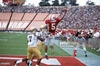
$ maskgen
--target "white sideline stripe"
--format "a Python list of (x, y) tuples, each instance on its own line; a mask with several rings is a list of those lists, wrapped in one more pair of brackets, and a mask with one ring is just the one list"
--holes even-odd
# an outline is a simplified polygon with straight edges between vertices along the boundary
[(59, 61), (55, 58), (49, 58), (48, 60), (44, 58), (44, 60), (43, 58), (41, 62), (48, 65), (57, 65), (55, 66), (60, 65), (61, 65)]
[[(44, 58), (43, 58), (41, 62), (42, 63), (46, 64), (47, 65), (61, 65), (59, 61), (55, 58), (49, 58), (48, 60)], [(18, 58), (6, 57), (0, 57), (0, 59), (4, 59), (15, 60), (24, 59), (22, 58)], [(36, 62), (37, 60), (36, 59), (32, 60)]]
[(18, 58), (6, 57), (0, 57), (0, 59), (5, 59), (16, 60), (22, 59), (23, 58)]

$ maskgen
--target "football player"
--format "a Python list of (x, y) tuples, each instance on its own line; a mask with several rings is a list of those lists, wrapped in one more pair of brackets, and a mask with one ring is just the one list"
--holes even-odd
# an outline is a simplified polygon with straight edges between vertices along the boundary
[(41, 52), (42, 45), (44, 44), (47, 37), (48, 35), (47, 30), (45, 25), (41, 25), (43, 26), (40, 26), (40, 31), (36, 33), (39, 33), (37, 35), (44, 39), (45, 39), (44, 41), (38, 40), (38, 47)]
[(74, 42), (75, 40), (76, 45), (73, 53), (73, 57), (75, 57), (77, 52), (77, 49), (81, 46), (82, 46), (85, 54), (85, 57), (87, 57), (86, 50), (86, 45), (85, 47), (86, 42), (85, 38), (84, 38), (81, 33), (81, 32), (77, 34), (79, 35), (75, 38)]
[[(50, 16), (50, 19), (46, 20), (45, 23), (47, 27), (47, 30), (50, 34), (49, 40), (51, 51), (51, 53), (54, 53), (54, 45), (53, 47), (54, 41), (54, 37), (56, 29), (56, 27), (61, 20), (63, 19), (66, 14), (67, 10), (68, 9), (64, 8), (62, 10), (62, 14), (58, 17), (56, 17), (53, 15)], [(47, 47), (48, 43), (46, 43), (45, 46), (45, 56), (48, 60), (48, 53), (47, 55), (48, 45)]]
[[(36, 36), (37, 29), (33, 27), (30, 29), (30, 32), (27, 37), (28, 46), (27, 49), (27, 58), (21, 59), (17, 61), (14, 62), (14, 66), (16, 66), (20, 63), (24, 61), (26, 61), (27, 66), (31, 66), (32, 64), (32, 59), (38, 57), (36, 58), (38, 58), (36, 65), (37, 66), (39, 66), (40, 62), (41, 62), (42, 56), (38, 46), (38, 42), (37, 44), (38, 40), (38, 39), (42, 41), (44, 41), (44, 39), (40, 38), (42, 37)], [(34, 58), (32, 58), (32, 57), (33, 57)]]

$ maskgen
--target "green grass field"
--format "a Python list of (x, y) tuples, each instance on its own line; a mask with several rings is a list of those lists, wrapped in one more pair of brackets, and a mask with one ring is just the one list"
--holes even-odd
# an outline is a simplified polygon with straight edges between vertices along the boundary
[(89, 47), (85, 48), (87, 49), (87, 51), (91, 52), (99, 56), (100, 56), (100, 52), (95, 51), (98, 49), (96, 49), (94, 50)]
[[(0, 54), (3, 55), (26, 55), (27, 53), (27, 33), (2, 33), (1, 31), (0, 36)], [(59, 46), (55, 45), (54, 44), (55, 49), (55, 53), (53, 54), (51, 54), (51, 50), (49, 46), (48, 52), (48, 55), (51, 56), (70, 56), (70, 54), (69, 54), (60, 48)], [(100, 56), (100, 53), (95, 50), (91, 49), (92, 48), (87, 47), (87, 51), (91, 52), (99, 56)], [(41, 52), (42, 54), (43, 56), (44, 54), (44, 45)]]
[[(27, 34), (25, 33), (0, 33), (0, 54), (7, 55), (26, 55), (27, 53)], [(51, 54), (51, 50), (49, 46), (48, 52), (48, 55), (51, 56), (71, 56), (66, 52), (61, 49), (61, 48), (56, 45), (54, 45), (55, 49), (55, 53), (53, 54)], [(41, 52), (42, 54), (43, 56), (44, 54), (44, 47), (43, 47)]]

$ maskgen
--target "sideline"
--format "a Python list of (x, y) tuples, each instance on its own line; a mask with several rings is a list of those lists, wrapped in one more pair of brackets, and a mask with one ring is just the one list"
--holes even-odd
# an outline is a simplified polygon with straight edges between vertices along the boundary
[[(85, 66), (99, 66), (100, 64), (100, 56), (98, 56), (92, 53), (87, 51), (87, 53), (88, 57), (85, 57), (84, 55), (84, 51), (82, 49), (78, 48), (77, 52), (77, 56), (75, 58), (82, 62), (83, 63), (87, 65)], [(61, 47), (62, 49), (71, 55), (73, 55), (73, 53), (74, 47)], [(58, 47), (59, 45), (58, 46), (59, 43), (58, 42), (60, 41), (56, 40), (55, 39), (55, 43)]]

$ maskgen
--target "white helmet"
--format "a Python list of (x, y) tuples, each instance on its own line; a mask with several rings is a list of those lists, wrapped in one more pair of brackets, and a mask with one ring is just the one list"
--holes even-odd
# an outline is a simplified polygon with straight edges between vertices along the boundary
[(55, 21), (55, 15), (50, 15), (50, 19), (51, 21)]

